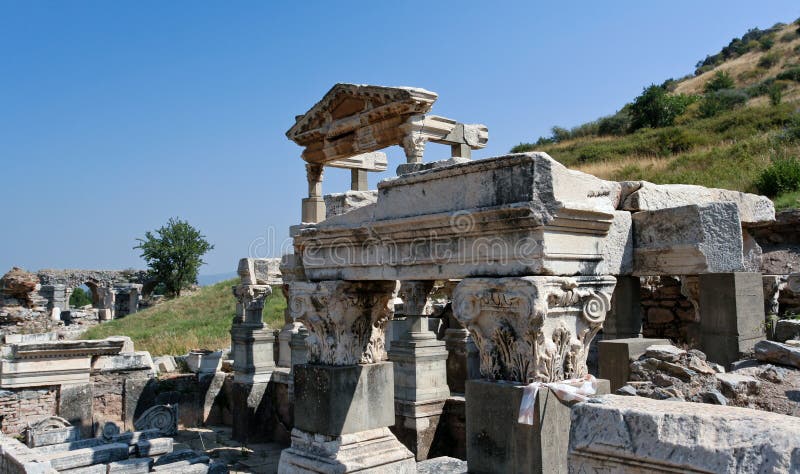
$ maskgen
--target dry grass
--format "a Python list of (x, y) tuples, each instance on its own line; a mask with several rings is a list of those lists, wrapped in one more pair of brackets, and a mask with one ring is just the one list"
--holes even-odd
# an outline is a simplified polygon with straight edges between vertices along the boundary
[(620, 160), (612, 161), (603, 161), (580, 164), (572, 168), (605, 179), (612, 180), (616, 178), (620, 169), (630, 166), (637, 166), (652, 173), (663, 172), (673, 160), (672, 158), (662, 158), (650, 156), (629, 156)]

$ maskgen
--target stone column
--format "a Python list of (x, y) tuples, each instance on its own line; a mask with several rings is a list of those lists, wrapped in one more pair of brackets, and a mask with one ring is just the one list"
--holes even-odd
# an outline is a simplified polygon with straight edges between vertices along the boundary
[(304, 223), (318, 223), (325, 219), (326, 212), (324, 200), (322, 196), (323, 165), (319, 164), (307, 163), (306, 168), (308, 187), (308, 197), (302, 200), (302, 217), (301, 221)]
[(303, 323), (309, 333), (307, 339), (309, 364), (294, 365), (294, 382), (295, 408), (291, 447), (282, 451), (278, 472), (348, 473), (357, 471), (410, 473), (417, 472), (413, 454), (398, 441), (388, 428), (394, 423), (394, 392), (392, 363), (386, 361), (384, 343), (386, 326), (393, 313), (389, 303), (393, 296), (395, 281), (358, 282), (324, 281), (317, 283), (292, 281), (289, 285), (289, 303), (293, 319)]
[(237, 300), (236, 314), (231, 330), (232, 353), (234, 361), (233, 408), (233, 438), (244, 442), (257, 439), (262, 435), (263, 427), (258, 415), (272, 373), (275, 367), (273, 347), (275, 337), (273, 331), (263, 323), (262, 314), (265, 301), (273, 293), (270, 285), (241, 284), (233, 287), (233, 293)]
[(351, 190), (356, 191), (369, 191), (368, 180), (368, 172), (366, 169), (354, 168), (351, 171)]
[[(517, 418), (525, 384), (534, 381), (549, 382), (584, 376), (587, 372), (586, 359), (591, 341), (601, 328), (609, 308), (616, 279), (602, 276), (570, 277), (534, 276), (511, 278), (473, 278), (462, 280), (453, 292), (453, 313), (470, 332), (480, 353), (480, 369), (483, 380), (466, 381), (467, 459), (471, 472), (567, 472), (567, 457), (570, 423), (570, 410), (547, 389), (540, 390), (535, 403), (534, 425), (518, 424)], [(607, 381), (602, 390), (608, 391)]]
[[(302, 326), (302, 323), (296, 322), (291, 318), (290, 309), (287, 307), (284, 312), (284, 320), (285, 324), (281, 330), (278, 337), (278, 357), (277, 366), (291, 368), (292, 366), (292, 360), (291, 343), (293, 335), (297, 334)], [(289, 296), (288, 285), (284, 284), (281, 288), (285, 299), (288, 301)]]
[(446, 381), (446, 362), (448, 354), (444, 342), (437, 340), (436, 334), (429, 330), (428, 318), (432, 313), (432, 302), (430, 298), (434, 285), (434, 281), (406, 281), (401, 283), (399, 295), (403, 302), (401, 310), (406, 319), (406, 330), (393, 341), (389, 353), (389, 358), (394, 364), (395, 415), (396, 423), (392, 430), (401, 442), (414, 453), (418, 461), (427, 459), (438, 425), (444, 405), (450, 393)]
[(606, 320), (603, 325), (603, 339), (624, 339), (641, 337), (643, 320), (642, 308), (640, 295), (641, 289), (639, 276), (618, 276), (611, 302), (611, 309)]
[(720, 364), (727, 368), (744, 353), (751, 351), (756, 343), (765, 339), (764, 323), (765, 324), (763, 281), (760, 273), (741, 272), (741, 273), (705, 274), (699, 276), (699, 305), (701, 340), (701, 350), (706, 353), (709, 360)]

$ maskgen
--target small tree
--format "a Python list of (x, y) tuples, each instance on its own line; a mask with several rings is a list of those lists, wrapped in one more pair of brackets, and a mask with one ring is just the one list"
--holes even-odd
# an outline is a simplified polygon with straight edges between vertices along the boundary
[(717, 71), (711, 79), (705, 84), (704, 88), (704, 92), (708, 93), (720, 90), (733, 88), (735, 84), (733, 79), (728, 72), (724, 71)]
[(670, 95), (663, 87), (652, 85), (644, 89), (643, 93), (634, 100), (630, 107), (631, 125), (632, 130), (648, 127), (656, 128), (672, 125), (676, 117), (684, 113), (687, 107), (695, 101), (696, 97), (682, 94)]
[(166, 225), (153, 232), (147, 231), (144, 239), (137, 239), (140, 243), (133, 249), (142, 249), (141, 256), (146, 262), (157, 281), (163, 284), (168, 294), (180, 296), (181, 290), (187, 286), (196, 283), (199, 268), (203, 263), (202, 256), (215, 247), (206, 241), (203, 235), (186, 221), (175, 218), (171, 218)]

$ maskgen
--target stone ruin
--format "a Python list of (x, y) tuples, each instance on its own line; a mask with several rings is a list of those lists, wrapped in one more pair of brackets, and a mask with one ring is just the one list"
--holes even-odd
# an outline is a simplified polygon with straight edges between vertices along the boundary
[[(14, 267), (0, 279), (0, 334), (48, 332), (58, 327), (62, 322), (67, 325), (76, 324), (85, 328), (94, 324), (137, 312), (143, 296), (152, 291), (154, 281), (148, 276), (146, 271), (138, 270), (111, 271), (105, 270), (40, 270), (36, 274)], [(70, 308), (69, 301), (74, 289), (83, 285), (89, 288), (93, 300), (91, 308)]]
[[(272, 290), (259, 275), (257, 258), (240, 261), (241, 284), (233, 289), (240, 303), (231, 329), (238, 399), (233, 405), (234, 433), (243, 438), (259, 435), (291, 444), (281, 455), (278, 472), (466, 472), (586, 472), (605, 469), (638, 472), (748, 472), (797, 469), (797, 419), (771, 413), (769, 427), (756, 422), (765, 414), (744, 408), (703, 406), (701, 418), (696, 404), (605, 395), (590, 403), (564, 403), (556, 390), (544, 388), (535, 395), (533, 426), (516, 423), (524, 391), (530, 382), (548, 383), (586, 376), (599, 361), (598, 395), (619, 389), (619, 372), (654, 345), (670, 341), (641, 338), (643, 282), (653, 298), (672, 298), (669, 308), (691, 313), (693, 342), (699, 350), (695, 367), (728, 368), (749, 352), (765, 353), (765, 310), (776, 295), (765, 295), (761, 264), (762, 248), (753, 236), (776, 220), (770, 199), (745, 193), (697, 186), (608, 181), (568, 169), (543, 153), (516, 154), (471, 161), (468, 151), (486, 145), (487, 128), (427, 115), (437, 95), (421, 89), (338, 84), (294, 124), (286, 135), (304, 148), (309, 193), (302, 203), (301, 223), (291, 228), (295, 251), (282, 259), (283, 290), (288, 302), (286, 325), (280, 330), (265, 327), (259, 315)], [(402, 145), (408, 161), (373, 191), (366, 190), (365, 172), (386, 169), (380, 148)], [(322, 196), (322, 167), (337, 166), (353, 168), (353, 188), (345, 194)], [(425, 142), (450, 144), (447, 160), (422, 163)], [(747, 435), (735, 436), (725, 423), (731, 416), (747, 426)], [(714, 433), (721, 451), (711, 457), (703, 432)], [(644, 436), (621, 420), (661, 427)], [(795, 351), (777, 355), (786, 362)], [(782, 274), (779, 283), (795, 280)]]

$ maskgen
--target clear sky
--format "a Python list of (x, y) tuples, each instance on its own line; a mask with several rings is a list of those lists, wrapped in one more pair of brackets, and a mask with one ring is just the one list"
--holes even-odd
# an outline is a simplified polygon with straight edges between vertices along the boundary
[[(177, 215), (199, 228), (215, 246), (201, 274), (233, 272), (240, 256), (279, 256), (290, 226), (300, 220), (300, 200), (307, 191), (301, 149), (283, 135), (294, 121), (338, 82), (418, 86), (440, 94), (432, 113), (489, 126), (489, 145), (474, 157), (500, 156), (517, 143), (548, 134), (551, 125), (571, 126), (612, 113), (641, 92), (643, 86), (692, 73), (694, 64), (753, 27), (766, 28), (779, 21), (790, 22), (800, 16), (797, 0), (746, 1), (719, 0), (541, 2), (411, 1), (226, 2), (194, 1), (0, 1), (0, 274), (13, 265), (29, 268), (143, 268), (134, 240)], [(349, 187), (349, 172), (327, 169), (324, 192), (343, 192)], [(449, 149), (431, 143), (426, 151), (426, 161), (444, 158)], [(404, 159), (398, 149), (389, 151), (391, 171)], [(370, 177), (373, 188), (381, 176)]]

